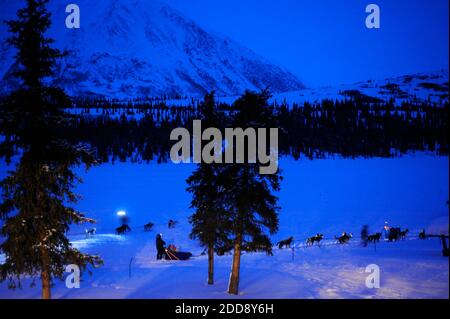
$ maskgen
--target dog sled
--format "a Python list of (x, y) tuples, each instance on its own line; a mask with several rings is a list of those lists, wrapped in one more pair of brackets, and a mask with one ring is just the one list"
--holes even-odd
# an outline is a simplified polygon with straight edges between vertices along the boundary
[(192, 257), (192, 253), (188, 252), (183, 252), (177, 251), (176, 247), (172, 245), (169, 245), (169, 247), (165, 249), (165, 259), (168, 260), (187, 260)]

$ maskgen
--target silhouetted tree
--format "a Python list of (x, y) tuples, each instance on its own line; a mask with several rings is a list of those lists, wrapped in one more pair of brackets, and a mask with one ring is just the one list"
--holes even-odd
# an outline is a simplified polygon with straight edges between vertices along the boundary
[(62, 278), (66, 264), (77, 264), (82, 270), (89, 264), (95, 265), (101, 262), (98, 257), (83, 254), (72, 246), (66, 236), (70, 224), (75, 223), (93, 222), (69, 205), (77, 202), (78, 196), (71, 191), (78, 179), (71, 168), (83, 164), (88, 167), (96, 161), (86, 146), (72, 144), (64, 134), (62, 128), (70, 124), (71, 118), (64, 112), (64, 108), (70, 106), (70, 101), (61, 89), (45, 85), (45, 78), (52, 75), (55, 60), (63, 55), (49, 45), (54, 41), (44, 36), (51, 23), (50, 15), (46, 8), (47, 0), (27, 0), (25, 7), (17, 12), (17, 20), (7, 22), (9, 29), (14, 35), (7, 41), (17, 48), (16, 60), (18, 68), (14, 75), (21, 81), (21, 88), (10, 95), (2, 105), (2, 131), (7, 142), (4, 147), (9, 149), (8, 155), (18, 152), (21, 157), (14, 171), (1, 182), (2, 196), (3, 200), (0, 206), (0, 216), (4, 222), (0, 233), (5, 239), (0, 246), (0, 250), (6, 255), (6, 260), (0, 267), (0, 280), (9, 280), (9, 287), (18, 287), (22, 276), (29, 275), (35, 278), (40, 275), (42, 286), (42, 298), (50, 298), (52, 278)]
[[(231, 232), (233, 236), (233, 259), (228, 290), (229, 294), (238, 294), (239, 288), (241, 254), (243, 250), (250, 251), (264, 251), (271, 255), (272, 249), (272, 244), (268, 234), (274, 234), (278, 229), (278, 198), (273, 194), (280, 190), (280, 181), (281, 177), (278, 170), (275, 174), (263, 175), (259, 173), (259, 163), (251, 163), (247, 161), (243, 164), (227, 164), (224, 168), (223, 174), (226, 178), (225, 187), (225, 207), (231, 219)], [(234, 103), (236, 112), (233, 123), (233, 127), (250, 128), (266, 128), (275, 127), (273, 111), (268, 104), (269, 95), (267, 91), (259, 93), (247, 92)]]
[[(222, 251), (230, 250), (231, 242), (229, 238), (230, 229), (228, 213), (224, 208), (224, 189), (222, 172), (224, 167), (220, 164), (215, 163), (207, 164), (202, 162), (187, 180), (189, 186), (187, 189), (192, 195), (191, 208), (195, 209), (194, 215), (190, 216), (189, 220), (192, 225), (191, 238), (198, 239), (207, 248), (208, 256), (208, 284), (214, 284), (214, 255), (215, 251)], [(220, 117), (217, 111), (214, 96), (214, 92), (206, 95), (204, 101), (199, 107), (200, 118), (204, 127), (220, 127)]]

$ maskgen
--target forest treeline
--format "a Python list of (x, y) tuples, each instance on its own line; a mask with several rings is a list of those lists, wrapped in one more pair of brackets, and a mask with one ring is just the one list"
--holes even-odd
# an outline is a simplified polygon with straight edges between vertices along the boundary
[[(403, 103), (400, 107), (388, 102), (374, 104), (353, 99), (342, 101), (324, 100), (319, 103), (298, 105), (274, 104), (270, 105), (275, 116), (275, 124), (279, 129), (279, 155), (284, 156), (291, 156), (298, 160), (302, 156), (312, 159), (338, 155), (346, 158), (363, 157), (394, 157), (408, 152), (427, 151), (440, 155), (448, 155), (448, 115), (449, 105), (439, 106), (427, 103), (417, 104)], [(181, 106), (167, 106), (162, 102), (155, 105), (143, 103), (125, 106), (111, 103), (92, 101), (92, 107), (87, 106), (67, 108), (73, 119), (64, 126), (65, 134), (73, 143), (86, 143), (95, 151), (98, 159), (102, 161), (125, 161), (140, 162), (153, 161), (164, 162), (168, 160), (171, 147), (174, 142), (169, 139), (171, 131), (177, 127), (191, 128), (193, 119), (200, 119), (199, 105)], [(217, 108), (221, 114), (220, 129), (231, 126), (230, 120), (235, 112), (233, 104), (218, 103)]]

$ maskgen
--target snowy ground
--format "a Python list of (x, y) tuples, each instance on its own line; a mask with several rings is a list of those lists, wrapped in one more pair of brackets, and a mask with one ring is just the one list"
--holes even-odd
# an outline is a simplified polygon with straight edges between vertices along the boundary
[[(296, 249), (293, 261), (291, 249), (275, 250), (274, 256), (257, 253), (244, 255), (242, 261), (240, 297), (245, 298), (449, 298), (448, 278), (448, 259), (440, 256), (440, 246), (437, 240), (420, 241), (416, 240), (409, 240), (398, 243), (383, 243), (378, 245), (376, 252), (373, 247), (363, 248), (357, 245), (312, 247)], [(216, 283), (213, 287), (206, 285), (207, 256), (196, 257), (189, 261), (180, 262), (162, 261), (157, 262), (154, 258), (155, 250), (153, 243), (153, 233), (128, 236), (124, 238), (110, 234), (97, 235), (95, 239), (85, 240), (77, 240), (75, 244), (82, 244), (87, 251), (101, 252), (106, 264), (103, 267), (94, 271), (92, 276), (84, 276), (80, 289), (67, 289), (64, 284), (58, 282), (54, 290), (54, 297), (59, 298), (228, 298), (226, 292), (231, 260), (231, 256), (218, 257), (216, 263)], [(365, 269), (368, 264), (377, 264), (381, 271), (381, 285), (379, 289), (368, 289), (365, 285), (366, 276)], [(8, 291), (3, 284), (0, 288), (0, 296), (7, 298), (33, 298), (39, 295), (37, 289), (26, 288), (22, 290)], [(129, 266), (131, 260), (131, 277)]]
[[(307, 236), (320, 232), (328, 239), (322, 247), (296, 248), (293, 261), (291, 250), (274, 250), (274, 257), (259, 253), (245, 254), (242, 259), (240, 298), (449, 298), (449, 260), (441, 256), (441, 248), (438, 239), (419, 241), (414, 236), (421, 227), (434, 232), (448, 232), (448, 158), (422, 154), (395, 159), (346, 160), (342, 159), (295, 161), (283, 158), (280, 163), (285, 177), (280, 194), (280, 230), (274, 241), (293, 235), (301, 244)], [(83, 251), (101, 255), (106, 265), (83, 276), (80, 289), (68, 289), (63, 282), (56, 282), (53, 296), (59, 298), (230, 298), (226, 291), (232, 256), (216, 257), (216, 285), (206, 286), (207, 258), (200, 255), (202, 248), (188, 237), (190, 227), (187, 221), (190, 196), (185, 191), (185, 180), (194, 167), (190, 165), (133, 165), (126, 163), (98, 167), (83, 175), (85, 182), (77, 189), (85, 197), (78, 207), (98, 220), (96, 237), (85, 239), (84, 228), (73, 229), (70, 234), (73, 244)], [(389, 224), (410, 228), (412, 234), (410, 240), (394, 243), (384, 243), (366, 248), (360, 247), (355, 239), (351, 246), (328, 245), (334, 236), (344, 231), (358, 235), (362, 224), (368, 224), (372, 232), (379, 231), (387, 220)], [(157, 232), (162, 232), (166, 242), (175, 244), (182, 250), (192, 252), (195, 256), (192, 260), (181, 262), (155, 261), (154, 239)], [(23, 290), (8, 291), (6, 283), (0, 284), (0, 298), (39, 298), (39, 288), (29, 288), (25, 280)], [(377, 264), (381, 271), (381, 288), (367, 289), (365, 267), (370, 264)], [(115, 212), (121, 209), (127, 211), (132, 229), (128, 236), (116, 236), (113, 230), (119, 225)], [(149, 221), (155, 222), (153, 232), (144, 232), (142, 225)], [(170, 218), (179, 222), (173, 230), (166, 227)], [(0, 175), (4, 176), (6, 168), (3, 163), (0, 167)]]

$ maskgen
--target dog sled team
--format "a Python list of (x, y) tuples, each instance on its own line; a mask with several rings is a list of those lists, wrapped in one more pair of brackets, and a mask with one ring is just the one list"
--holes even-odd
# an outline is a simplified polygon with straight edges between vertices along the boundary
[[(166, 247), (166, 243), (162, 238), (162, 234), (161, 233), (156, 236), (156, 249), (157, 251), (156, 260), (186, 260), (192, 257), (192, 253), (179, 251), (175, 245), (171, 244)], [(386, 225), (384, 227), (384, 239), (390, 242), (393, 242), (405, 239), (409, 231), (407, 228), (403, 230), (399, 227), (390, 227)], [(366, 225), (361, 232), (361, 241), (365, 247), (369, 243), (378, 243), (382, 239), (383, 233), (379, 232), (368, 234), (368, 229)], [(347, 244), (354, 238), (352, 233), (343, 232), (340, 236), (334, 236), (334, 244)], [(307, 238), (305, 242), (306, 246), (320, 245), (324, 238), (324, 234), (318, 233), (315, 235)], [(289, 237), (276, 243), (279, 249), (290, 248), (294, 242), (294, 236)], [(123, 235), (131, 231), (131, 229), (126, 222), (115, 229), (116, 234)], [(86, 237), (93, 237), (96, 233), (96, 228), (85, 229)], [(143, 226), (145, 232), (151, 231), (154, 225), (151, 221)], [(177, 221), (170, 219), (167, 224), (167, 228), (172, 229), (177, 225)], [(419, 239), (426, 239), (427, 237), (424, 229), (419, 234)]]
[[(156, 236), (156, 248), (157, 252), (156, 259), (159, 260), (165, 259), (166, 260), (186, 260), (192, 257), (192, 253), (188, 252), (183, 252), (179, 251), (175, 245), (171, 244), (166, 247), (166, 242), (162, 239), (162, 235), (161, 233)], [(121, 226), (115, 228), (115, 233), (118, 235), (124, 235), (131, 232), (131, 228), (128, 224), (127, 220), (123, 220)], [(92, 237), (96, 235), (96, 228), (92, 228), (88, 229), (85, 229), (86, 238)], [(149, 232), (152, 231), (154, 225), (151, 221), (146, 224), (142, 226), (145, 232)], [(167, 224), (167, 227), (170, 229), (174, 229), (178, 222), (174, 220), (170, 219)]]
[[(402, 230), (400, 227), (393, 227), (385, 226), (384, 229), (385, 240), (392, 242), (406, 239), (409, 230), (407, 229)], [(364, 246), (368, 243), (379, 243), (383, 236), (382, 232), (377, 232), (372, 234), (368, 234), (367, 227), (363, 228), (361, 235), (361, 241), (363, 242)], [(315, 235), (307, 238), (304, 245), (309, 246), (320, 245), (325, 236), (319, 232)], [(343, 232), (340, 236), (334, 236), (334, 243), (339, 244), (346, 244), (350, 242), (353, 237), (352, 233)], [(284, 240), (277, 242), (276, 245), (280, 249), (286, 248), (290, 248), (294, 241), (294, 237), (292, 236)], [(424, 229), (419, 234), (419, 239), (426, 239), (425, 230)]]

